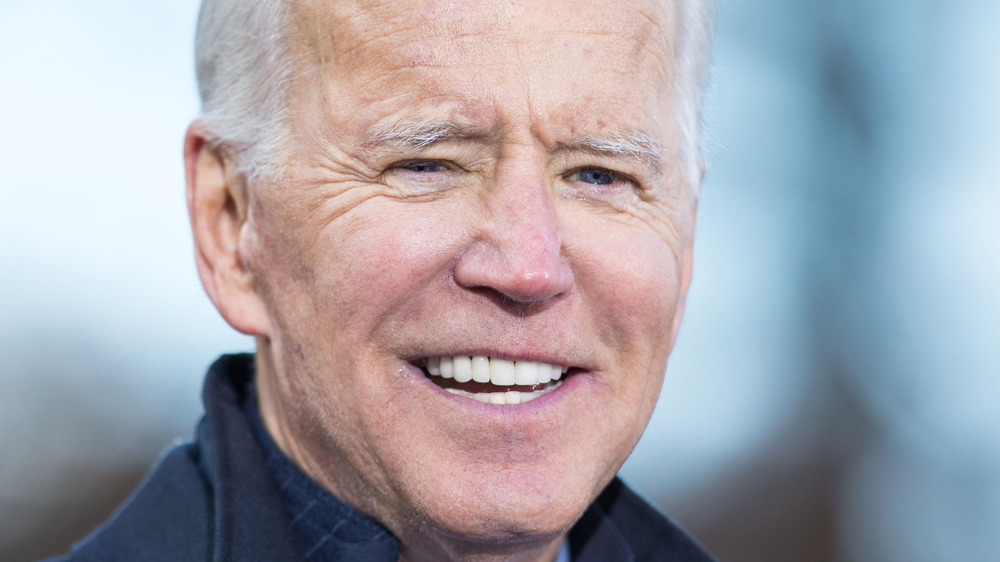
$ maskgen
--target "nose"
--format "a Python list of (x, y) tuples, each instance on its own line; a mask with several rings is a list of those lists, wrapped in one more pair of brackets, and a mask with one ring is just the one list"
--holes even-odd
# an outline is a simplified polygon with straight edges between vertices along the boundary
[(466, 288), (493, 292), (503, 297), (506, 302), (527, 305), (551, 301), (568, 292), (574, 283), (572, 270), (563, 253), (562, 231), (553, 196), (544, 178), (544, 171), (512, 163), (508, 166), (498, 165), (498, 173), (484, 195), (485, 217), (480, 224), (471, 225), (477, 235), (459, 258), (454, 271), (455, 282)]

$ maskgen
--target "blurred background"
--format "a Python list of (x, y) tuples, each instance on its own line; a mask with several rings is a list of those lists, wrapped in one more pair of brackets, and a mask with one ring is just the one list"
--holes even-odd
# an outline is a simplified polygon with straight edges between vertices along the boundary
[[(710, 171), (700, 207), (695, 274), (686, 319), (656, 413), (623, 476), (724, 560), (899, 561), (1000, 560), (1000, 69), (1000, 4), (994, 0), (932, 0), (808, 2), (793, 0), (720, 0), (713, 83), (707, 102)], [(252, 342), (226, 327), (203, 294), (195, 272), (184, 204), (181, 142), (186, 125), (198, 112), (191, 51), (197, 0), (139, 3), (123, 0), (0, 2), (0, 560), (32, 560), (65, 550), (111, 513), (167, 444), (189, 437), (200, 412), (199, 388), (205, 369), (220, 352), (252, 349)]]

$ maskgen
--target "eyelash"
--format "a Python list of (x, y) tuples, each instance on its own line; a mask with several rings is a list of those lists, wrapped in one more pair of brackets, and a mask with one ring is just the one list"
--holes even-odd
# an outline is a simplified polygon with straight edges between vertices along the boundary
[[(416, 173), (432, 173), (446, 171), (450, 171), (451, 167), (443, 161), (437, 160), (415, 160), (411, 161), (406, 161), (393, 165), (393, 168), (404, 170)], [(419, 171), (411, 168), (420, 168), (422, 167), (435, 167), (439, 169), (431, 171), (429, 170)]]
[[(620, 172), (597, 166), (585, 166), (571, 171), (563, 177), (569, 181), (572, 177), (584, 174), (590, 174), (604, 176), (611, 181), (603, 182), (596, 181), (590, 182), (583, 182), (588, 184), (600, 187), (609, 186), (622, 181), (634, 183), (630, 177)], [(575, 181), (583, 181), (581, 178)]]

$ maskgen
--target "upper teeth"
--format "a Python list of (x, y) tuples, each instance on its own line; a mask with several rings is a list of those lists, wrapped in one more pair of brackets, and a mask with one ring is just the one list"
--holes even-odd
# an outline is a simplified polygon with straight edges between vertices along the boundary
[(539, 362), (527, 361), (512, 361), (492, 358), (485, 356), (455, 356), (453, 357), (434, 357), (427, 360), (427, 370), (429, 374), (446, 378), (451, 378), (460, 383), (471, 381), (482, 383), (491, 383), (498, 386), (529, 386), (548, 383), (559, 379), (569, 368)]

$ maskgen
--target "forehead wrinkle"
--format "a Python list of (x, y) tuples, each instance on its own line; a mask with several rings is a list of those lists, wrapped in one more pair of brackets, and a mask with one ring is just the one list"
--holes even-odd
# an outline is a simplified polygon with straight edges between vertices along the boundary
[[(393, 10), (398, 4), (392, 0), (339, 0), (335, 2), (311, 0), (291, 0), (298, 7), (295, 20), (299, 31), (305, 35), (311, 51), (321, 51), (318, 62), (327, 63), (340, 58), (357, 56), (359, 51), (377, 50), (379, 44), (397, 42), (399, 37), (409, 37), (404, 42), (414, 46), (427, 45), (434, 40), (448, 40), (444, 43), (438, 42), (434, 47), (443, 53), (462, 54), (464, 49), (449, 48), (454, 41), (467, 38), (506, 38), (505, 34), (498, 27), (497, 14), (490, 10), (470, 13), (455, 9), (451, 1), (424, 0), (418, 3), (419, 9), (408, 11)], [(388, 54), (406, 57), (405, 50), (393, 49), (378, 55), (383, 58)]]
[(677, 43), (680, 2), (664, 2), (660, 1), (653, 4), (648, 10), (640, 9), (639, 14), (648, 21), (645, 40), (640, 42), (639, 50), (635, 52), (637, 60), (641, 51), (647, 51), (657, 62), (657, 66), (663, 78), (661, 85), (665, 85), (672, 91), (676, 75), (677, 55), (676, 51)]

